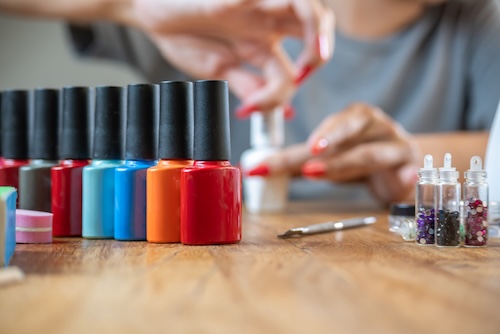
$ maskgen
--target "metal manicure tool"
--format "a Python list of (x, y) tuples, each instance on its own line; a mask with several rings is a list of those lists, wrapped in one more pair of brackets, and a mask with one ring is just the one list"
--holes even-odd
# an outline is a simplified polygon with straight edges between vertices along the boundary
[(301, 236), (328, 232), (363, 226), (372, 224), (376, 222), (376, 217), (364, 217), (362, 218), (355, 218), (343, 220), (335, 222), (328, 222), (322, 223), (301, 227), (293, 228), (289, 230), (282, 234), (278, 235), (279, 238), (286, 238), (297, 237)]

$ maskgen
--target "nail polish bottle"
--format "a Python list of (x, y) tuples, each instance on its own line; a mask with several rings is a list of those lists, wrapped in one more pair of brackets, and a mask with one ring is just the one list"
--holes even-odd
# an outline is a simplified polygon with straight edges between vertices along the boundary
[(53, 224), (53, 235), (57, 237), (70, 236), (81, 236), (82, 232), (82, 174), (83, 168), (90, 163), (90, 139), (89, 135), (90, 113), (88, 100), (89, 90), (85, 87), (65, 87), (62, 91), (62, 131), (59, 144), (59, 152), (60, 164), (52, 168), (51, 174), (52, 178), (52, 202)]
[[(0, 91), (0, 132), (2, 128), (1, 124), (1, 120), (2, 108), (2, 95), (3, 93), (4, 92)], [(3, 157), (1, 150), (2, 144), (2, 137), (0, 133), (0, 165)]]
[(420, 169), (418, 174), (419, 178), (416, 185), (416, 203), (415, 207), (416, 211), (416, 215), (415, 220), (417, 221), (415, 242), (420, 245), (435, 245), (435, 235), (434, 231), (435, 227), (435, 214), (436, 216), (435, 201), (436, 185), (438, 181), (438, 169), (433, 167), (433, 157), (430, 155), (426, 155), (424, 159), (424, 167)]
[(160, 117), (158, 153), (160, 160), (157, 166), (149, 168), (147, 172), (147, 240), (151, 242), (162, 243), (180, 242), (180, 184), (181, 170), (185, 167), (193, 165), (193, 84), (189, 82), (163, 82), (160, 86)]
[(194, 166), (184, 168), (181, 172), (181, 240), (182, 244), (199, 245), (238, 243), (241, 239), (242, 205), (241, 182), (241, 170), (230, 165), (230, 138), (228, 96), (228, 88), (227, 81), (208, 80), (194, 82)]
[(122, 87), (101, 86), (95, 88), (95, 118), (93, 151), (91, 164), (83, 168), (82, 209), (82, 237), (87, 238), (114, 238), (115, 169), (124, 163), (124, 113), (122, 99)]
[(243, 182), (243, 187), (245, 206), (248, 211), (252, 213), (277, 212), (281, 212), (285, 210), (287, 202), (288, 192), (288, 182), (289, 178), (287, 174), (266, 177), (264, 176), (253, 176), (245, 175), (245, 172), (255, 168), (267, 158), (280, 151), (284, 143), (284, 115), (282, 107), (277, 109), (269, 113), (256, 112), (251, 115), (250, 143), (252, 148), (243, 153), (241, 159), (241, 166), (244, 173)]
[(465, 236), (464, 247), (477, 247), (486, 246), (488, 238), (488, 211), (489, 205), (488, 190), (488, 185), (486, 182), (486, 172), (482, 167), (482, 159), (478, 156), (473, 156), (470, 161), (470, 169), (465, 173), (464, 192), (465, 209), (466, 213), (464, 218), (465, 232)]
[(128, 85), (127, 100), (127, 115), (125, 164), (115, 169), (115, 222), (114, 237), (118, 240), (146, 240), (146, 181), (147, 169), (155, 165), (155, 160), (157, 156), (158, 115), (156, 105), (155, 85), (143, 84)]
[(51, 189), (52, 185), (51, 176), (51, 168), (58, 165), (58, 138), (59, 106), (59, 91), (54, 89), (36, 89), (34, 92), (34, 121), (33, 134), (31, 140), (29, 157), (32, 159), (29, 165), (21, 167), (19, 171), (19, 205), (20, 209), (51, 212), (52, 208), (51, 199)]
[(0, 186), (0, 267), (8, 265), (14, 253), (16, 244), (16, 206), (17, 192), (15, 188), (7, 186)]
[(28, 156), (28, 112), (29, 98), (28, 91), (24, 90), (10, 90), (3, 93), (1, 113), (1, 134), (2, 154), (3, 158), (0, 161), (0, 186), (11, 186), (17, 189), (19, 188), (19, 169), (29, 163)]
[(435, 200), (436, 215), (435, 222), (435, 235), (436, 245), (442, 247), (456, 247), (460, 246), (460, 213), (461, 187), (458, 178), (459, 175), (455, 168), (451, 166), (452, 162), (452, 155), (446, 152), (444, 159), (444, 166), (439, 169), (439, 180), (436, 187), (437, 190)]

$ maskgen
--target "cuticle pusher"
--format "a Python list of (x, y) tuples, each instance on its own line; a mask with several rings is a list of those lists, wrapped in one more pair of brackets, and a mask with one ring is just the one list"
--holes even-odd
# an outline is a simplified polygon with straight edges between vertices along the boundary
[(376, 222), (376, 218), (372, 216), (368, 217), (354, 218), (336, 221), (336, 222), (333, 221), (310, 225), (309, 226), (299, 227), (293, 228), (289, 230), (282, 234), (278, 235), (279, 238), (284, 238), (297, 237), (301, 236), (328, 232), (346, 229), (351, 228), (364, 226), (372, 224)]

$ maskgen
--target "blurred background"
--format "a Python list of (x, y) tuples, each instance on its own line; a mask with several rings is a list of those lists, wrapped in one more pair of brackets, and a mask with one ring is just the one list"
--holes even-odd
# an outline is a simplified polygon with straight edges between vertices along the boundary
[(0, 90), (15, 88), (29, 89), (38, 87), (57, 88), (69, 85), (83, 85), (87, 86), (108, 85), (125, 85), (129, 83), (142, 82), (141, 76), (127, 67), (115, 62), (99, 60), (91, 60), (79, 58), (73, 53), (66, 39), (66, 33), (63, 22), (40, 20), (10, 16), (0, 14)]

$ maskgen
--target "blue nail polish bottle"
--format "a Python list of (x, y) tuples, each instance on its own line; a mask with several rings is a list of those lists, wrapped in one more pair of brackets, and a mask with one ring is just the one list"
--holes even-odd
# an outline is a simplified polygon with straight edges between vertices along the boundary
[(95, 116), (93, 160), (91, 164), (83, 168), (82, 209), (82, 237), (96, 239), (114, 237), (115, 205), (115, 168), (124, 164), (124, 151), (124, 113), (122, 101), (122, 87), (101, 86), (95, 88)]
[(156, 165), (158, 132), (158, 113), (156, 99), (156, 86), (147, 84), (128, 85), (127, 100), (127, 115), (125, 164), (115, 169), (115, 224), (114, 237), (118, 240), (146, 240), (146, 176), (148, 168)]

